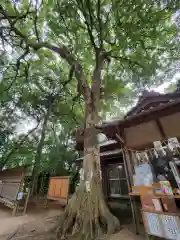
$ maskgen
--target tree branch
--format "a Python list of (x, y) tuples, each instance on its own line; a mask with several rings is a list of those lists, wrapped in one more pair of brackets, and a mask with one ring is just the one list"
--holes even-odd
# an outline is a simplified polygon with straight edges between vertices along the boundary
[[(92, 99), (93, 107), (96, 113), (95, 114), (96, 117), (98, 118), (98, 110), (100, 101), (101, 89), (101, 73), (104, 66), (105, 60), (108, 60), (108, 57), (106, 52), (102, 52), (99, 48), (99, 52), (97, 52), (96, 57), (96, 64), (93, 72), (92, 81)], [(96, 123), (97, 122), (100, 120), (98, 119), (96, 119)]]
[(46, 42), (36, 42), (32, 41), (26, 36), (18, 29), (14, 26), (13, 22), (9, 17), (7, 13), (0, 4), (0, 12), (8, 21), (12, 31), (18, 36), (25, 42), (26, 46), (33, 48), (34, 50), (38, 50), (42, 48), (46, 48), (54, 52), (58, 53), (60, 57), (67, 61), (67, 62), (70, 66), (74, 66), (74, 68), (75, 76), (80, 86), (80, 89), (83, 96), (85, 100), (88, 100), (91, 96), (91, 91), (89, 87), (88, 82), (81, 65), (80, 64), (70, 52), (66, 46), (62, 44), (58, 47), (54, 45), (52, 45)]
[(97, 7), (97, 16), (99, 28), (99, 39), (100, 49), (103, 49), (103, 41), (102, 32), (102, 28), (101, 13), (100, 11), (101, 7), (101, 0), (98, 0)]
[(37, 27), (38, 15), (38, 0), (36, 0), (36, 5), (35, 9), (36, 7), (35, 12), (34, 23), (34, 27), (37, 41), (39, 42), (40, 40), (38, 31)]
[[(78, 1), (78, 7), (81, 11), (84, 17), (85, 21), (86, 22), (84, 22), (87, 28), (88, 33), (89, 35), (90, 41), (95, 51), (95, 53), (98, 47), (96, 46), (93, 34), (93, 18), (91, 13), (90, 4), (89, 0), (87, 0), (86, 3), (86, 7), (83, 6), (83, 2), (82, 1)], [(86, 9), (88, 9), (88, 14), (86, 13)]]
[(103, 68), (105, 61), (106, 60), (108, 59), (107, 54), (107, 53), (100, 51), (100, 48), (99, 51), (96, 55), (96, 63), (95, 67), (93, 71), (92, 82), (92, 92), (94, 93), (96, 92), (97, 94), (97, 88), (100, 89), (101, 79), (101, 72)]
[[(7, 16), (10, 18), (8, 19), (14, 20), (13, 23), (15, 23), (19, 20), (24, 19), (28, 16), (26, 15), (33, 13), (28, 11), (25, 13), (25, 14), (17, 16), (18, 15), (11, 15)], [(7, 19), (6, 16), (5, 16), (1, 13), (3, 15), (0, 15), (0, 22), (2, 20), (6, 20)]]
[(2, 158), (0, 165), (0, 169), (2, 169), (6, 163), (7, 163), (9, 159), (16, 151), (20, 146), (21, 148), (21, 146), (34, 131), (36, 131), (39, 126), (40, 123), (38, 121), (38, 123), (35, 127), (28, 131), (28, 133), (22, 138), (20, 142), (16, 143), (15, 144), (15, 145), (9, 153), (3, 157)]
[(144, 68), (144, 66), (140, 63), (137, 61), (133, 60), (129, 58), (118, 56), (111, 55), (111, 58), (113, 58), (121, 61), (121, 64), (123, 60), (124, 61), (128, 62), (132, 65), (134, 65), (138, 66), (142, 68)]
[[(14, 79), (13, 79), (9, 85), (10, 86), (8, 86), (3, 90), (5, 91), (9, 91), (15, 82), (16, 82), (18, 75), (21, 62), (21, 60), (25, 58), (25, 55), (26, 57), (29, 53), (29, 48), (28, 46), (25, 50), (25, 51), (17, 60), (15, 70), (16, 71)], [(27, 79), (27, 74), (26, 76), (27, 72), (25, 68), (25, 76)]]

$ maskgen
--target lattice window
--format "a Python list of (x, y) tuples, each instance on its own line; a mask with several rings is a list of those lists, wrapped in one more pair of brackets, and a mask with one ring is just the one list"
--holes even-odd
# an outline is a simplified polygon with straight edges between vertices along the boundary
[(108, 171), (109, 189), (109, 194), (111, 197), (115, 197), (128, 196), (128, 188), (126, 176), (124, 166), (124, 164), (113, 164), (108, 166)]

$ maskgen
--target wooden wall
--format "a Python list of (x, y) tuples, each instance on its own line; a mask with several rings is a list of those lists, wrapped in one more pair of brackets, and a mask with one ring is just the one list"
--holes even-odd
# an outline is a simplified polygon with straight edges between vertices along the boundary
[(13, 168), (15, 169), (11, 169), (0, 171), (0, 196), (4, 198), (9, 200), (14, 201), (17, 199), (17, 195), (21, 186), (22, 183), (24, 179), (24, 169), (22, 168)]
[(166, 140), (171, 137), (180, 137), (180, 112), (169, 115), (161, 117), (157, 119), (153, 119), (153, 120), (129, 127), (124, 129), (124, 136), (127, 148), (137, 148), (141, 147), (148, 146), (152, 145), (154, 141), (159, 141)]

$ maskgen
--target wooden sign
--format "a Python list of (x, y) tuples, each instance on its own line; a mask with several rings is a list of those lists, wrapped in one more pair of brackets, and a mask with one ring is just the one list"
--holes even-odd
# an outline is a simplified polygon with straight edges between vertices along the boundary
[(62, 176), (60, 177), (50, 177), (48, 192), (48, 194), (47, 198), (52, 200), (56, 200), (65, 199), (67, 200), (69, 195), (69, 183), (70, 181), (69, 176)]

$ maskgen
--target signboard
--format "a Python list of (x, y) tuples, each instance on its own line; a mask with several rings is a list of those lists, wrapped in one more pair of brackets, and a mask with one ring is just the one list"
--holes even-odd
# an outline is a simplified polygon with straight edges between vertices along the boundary
[(50, 177), (48, 192), (48, 196), (47, 197), (48, 199), (55, 200), (68, 199), (69, 193), (69, 183), (70, 181), (69, 176), (63, 176), (59, 177)]

